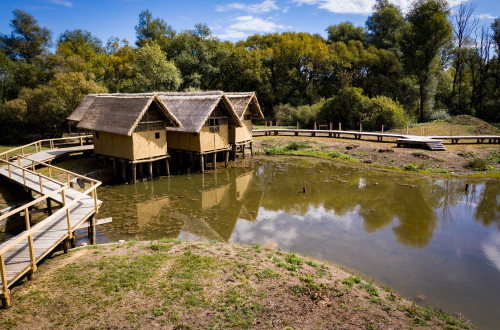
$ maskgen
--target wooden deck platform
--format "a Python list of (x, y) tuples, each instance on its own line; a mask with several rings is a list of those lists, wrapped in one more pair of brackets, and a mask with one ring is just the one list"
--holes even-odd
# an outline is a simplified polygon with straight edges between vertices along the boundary
[[(63, 183), (33, 171), (33, 167), (46, 165), (55, 168), (54, 166), (47, 164), (40, 164), (58, 157), (73, 153), (87, 152), (93, 149), (93, 145), (86, 145), (60, 149), (44, 150), (25, 157), (21, 156), (9, 157), (10, 161), (1, 160), (0, 175), (30, 191), (36, 192), (40, 197), (1, 216), (3, 218), (21, 212), (25, 213), (26, 230), (20, 234), (12, 238), (0, 245), (0, 297), (4, 306), (10, 305), (10, 292), (9, 287), (16, 281), (26, 274), (31, 275), (36, 271), (36, 265), (40, 261), (63, 241), (69, 242), (73, 237), (74, 230), (78, 228), (84, 221), (92, 219), (102, 202), (97, 199), (96, 188), (102, 183), (62, 169), (58, 169), (67, 173), (68, 181)], [(62, 205), (57, 211), (31, 227), (29, 217), (29, 208), (38, 203), (45, 202), (50, 199)], [(79, 178), (91, 186), (83, 192), (73, 189), (69, 185), (70, 174)]]

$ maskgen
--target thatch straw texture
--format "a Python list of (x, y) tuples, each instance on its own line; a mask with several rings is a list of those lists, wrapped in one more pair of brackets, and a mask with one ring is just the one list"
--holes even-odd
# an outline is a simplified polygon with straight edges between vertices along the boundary
[(257, 99), (255, 92), (229, 92), (231, 93), (226, 93), (226, 95), (232, 104), (236, 112), (240, 119), (242, 119), (245, 111), (249, 107), (253, 119), (263, 119), (264, 117)]
[(98, 94), (95, 98), (81, 119), (77, 127), (90, 130), (107, 132), (131, 136), (137, 125), (150, 106), (154, 101), (167, 121), (167, 126), (181, 127), (181, 125), (175, 116), (170, 112), (162, 101), (155, 94)]
[(67, 120), (79, 122), (83, 117), (95, 99), (97, 95), (98, 94), (87, 94), (76, 109), (72, 112), (70, 116), (67, 117)]
[(228, 115), (230, 124), (241, 128), (243, 125), (239, 117), (235, 111), (230, 101), (222, 91), (212, 91), (210, 92), (204, 92), (162, 93), (157, 93), (160, 99), (164, 102), (167, 107), (181, 123), (182, 128), (166, 127), (170, 131), (177, 131), (195, 133), (199, 133), (207, 120), (217, 106)]

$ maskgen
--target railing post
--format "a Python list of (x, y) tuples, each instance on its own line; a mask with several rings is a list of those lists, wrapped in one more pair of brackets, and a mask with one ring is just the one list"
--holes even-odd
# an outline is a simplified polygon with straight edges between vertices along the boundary
[(25, 168), (22, 168), (23, 177), (23, 181), (25, 188), (26, 186), (26, 175), (25, 171), (26, 172)]
[(35, 172), (35, 162), (36, 161), (32, 160), (32, 171)]
[(67, 184), (69, 185), (70, 180), (70, 176), (68, 172), (67, 174)]
[(11, 179), (11, 165), (9, 161), (8, 163), (8, 169), (9, 179)]
[(18, 166), (21, 167), (21, 160), (19, 156), (17, 158), (18, 162)]
[(43, 176), (39, 175), (40, 190), (40, 193), (43, 194), (43, 190), (42, 177)]
[(69, 207), (66, 206), (66, 200), (65, 189), (63, 189), (62, 192), (62, 199), (63, 207), (66, 207), (66, 213), (68, 229), (68, 239), (71, 239), (72, 237), (71, 225), (70, 218), (70, 214)]
[[(34, 250), (33, 239), (31, 233), (28, 237), (28, 241), (29, 249), (31, 264), (31, 274), (35, 272), (37, 270), (36, 261)], [(30, 229), (29, 208), (25, 208), (25, 216), (26, 230), (30, 230)]]
[(80, 137), (80, 146), (83, 146), (83, 139), (84, 138)]
[[(92, 191), (92, 197), (94, 201), (94, 206), (95, 208), (94, 213), (97, 214), (98, 212), (97, 196), (97, 192), (95, 187)], [(92, 187), (96, 184), (94, 183), (93, 182)]]
[(51, 174), (52, 170), (51, 172), (51, 167), (49, 167), (49, 178), (52, 178), (52, 172)]
[(9, 307), (10, 305), (10, 291), (8, 288), (6, 273), (4, 256), (0, 254), (0, 269), (2, 284), (3, 286), (4, 296), (2, 299), (2, 303), (4, 307)]
[(22, 156), (25, 156), (24, 149), (24, 147), (21, 148), (22, 154)]

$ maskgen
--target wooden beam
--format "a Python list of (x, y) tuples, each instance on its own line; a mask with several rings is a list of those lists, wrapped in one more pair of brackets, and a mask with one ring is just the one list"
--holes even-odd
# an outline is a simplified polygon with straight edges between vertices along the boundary
[(200, 169), (201, 173), (204, 173), (204, 155), (202, 154), (200, 154)]
[(217, 162), (216, 158), (217, 152), (214, 152), (213, 155), (212, 159), (213, 165), (213, 170), (216, 170), (216, 165), (217, 167), (216, 162)]

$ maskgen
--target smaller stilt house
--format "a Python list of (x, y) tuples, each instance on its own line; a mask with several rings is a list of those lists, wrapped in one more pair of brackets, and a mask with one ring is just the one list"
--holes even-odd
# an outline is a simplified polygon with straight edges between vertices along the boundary
[(210, 92), (158, 93), (159, 98), (163, 101), (166, 106), (181, 123), (182, 127), (167, 127), (167, 134), (169, 143), (168, 147), (170, 151), (174, 151), (178, 154), (181, 167), (183, 166), (184, 156), (189, 157), (189, 167), (193, 169), (195, 159), (199, 158), (201, 172), (204, 172), (207, 156), (211, 155), (214, 170), (216, 166), (217, 155), (222, 153), (225, 157), (226, 167), (229, 157), (229, 153), (232, 148), (230, 143), (229, 130), (229, 126), (236, 127), (244, 126), (229, 100), (223, 91), (212, 91)]
[(113, 161), (116, 175), (116, 161), (122, 162), (122, 179), (127, 180), (127, 164), (132, 168), (133, 181), (136, 181), (136, 166), (140, 166), (140, 173), (144, 163), (148, 165), (149, 177), (153, 177), (153, 163), (156, 163), (156, 170), (159, 171), (159, 161), (165, 160), (167, 175), (169, 171), (166, 127), (173, 127), (180, 128), (181, 125), (175, 116), (170, 112), (162, 101), (156, 94), (103, 94), (94, 96), (90, 95), (85, 98), (83, 102), (68, 119), (79, 120), (77, 128), (86, 129), (92, 131), (94, 140), (94, 153), (98, 156), (103, 156)]
[(226, 95), (231, 102), (238, 116), (243, 123), (243, 127), (237, 127), (229, 126), (229, 140), (232, 146), (233, 158), (235, 157), (237, 151), (241, 151), (244, 159), (245, 153), (245, 148), (249, 147), (253, 155), (252, 140), (252, 119), (263, 119), (264, 117), (257, 99), (255, 92), (239, 92), (237, 93), (226, 93)]

